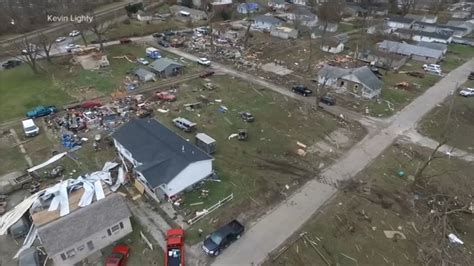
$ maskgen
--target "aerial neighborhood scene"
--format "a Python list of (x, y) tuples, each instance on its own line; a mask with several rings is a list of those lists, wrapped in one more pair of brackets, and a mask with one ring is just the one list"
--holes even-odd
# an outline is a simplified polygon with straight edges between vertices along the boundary
[(131, 266), (236, 265), (474, 265), (474, 0), (0, 0), (0, 266), (81, 265)]

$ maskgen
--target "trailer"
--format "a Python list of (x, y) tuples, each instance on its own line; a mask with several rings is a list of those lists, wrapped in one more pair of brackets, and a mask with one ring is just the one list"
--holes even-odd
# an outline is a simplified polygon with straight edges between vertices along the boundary
[(153, 47), (149, 47), (147, 48), (146, 49), (146, 56), (152, 59), (158, 59), (162, 57), (158, 49), (157, 49)]
[(33, 180), (32, 176), (27, 173), (19, 172), (13, 172), (8, 174), (7, 174), (0, 177), (0, 194), (9, 194), (20, 189), (24, 189), (28, 188), (30, 184)]
[(176, 229), (169, 229), (167, 232), (167, 244), (165, 258), (165, 266), (185, 266), (184, 245), (184, 230), (180, 228)]

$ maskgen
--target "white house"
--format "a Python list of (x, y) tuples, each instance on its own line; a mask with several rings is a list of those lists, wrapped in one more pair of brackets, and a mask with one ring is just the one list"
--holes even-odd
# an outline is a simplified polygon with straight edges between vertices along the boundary
[[(60, 216), (58, 211), (49, 211), (47, 206), (42, 210), (32, 213), (33, 224), (36, 226), (40, 243), (45, 250), (49, 258), (53, 261), (55, 266), (70, 266), (75, 265), (93, 254), (118, 241), (133, 231), (130, 219), (131, 214), (122, 196), (118, 194), (113, 193), (100, 200), (92, 202), (90, 205), (83, 207), (71, 207), (71, 212), (65, 216)], [(81, 190), (72, 191), (69, 200), (70, 204), (74, 206), (72, 198), (74, 197), (79, 199), (83, 193)], [(76, 192), (79, 196), (75, 195)]]
[(270, 35), (276, 37), (284, 39), (296, 39), (298, 36), (298, 31), (295, 29), (294, 29), (287, 27), (275, 27), (270, 31)]
[(153, 14), (152, 14), (148, 12), (140, 11), (138, 12), (136, 17), (138, 21), (144, 22), (153, 20)]
[(263, 15), (259, 15), (255, 17), (252, 23), (252, 27), (256, 29), (270, 30), (274, 27), (276, 27), (281, 26), (282, 22), (281, 20), (272, 16)]
[(344, 43), (340, 40), (336, 39), (338, 38), (330, 37), (332, 38), (329, 38), (324, 41), (324, 45), (321, 46), (321, 50), (326, 52), (335, 54), (340, 53), (344, 50)]
[(304, 7), (307, 3), (307, 0), (289, 0), (290, 3), (298, 5), (303, 5)]
[(183, 191), (187, 188), (197, 183), (213, 174), (212, 157), (197, 147), (167, 128), (155, 119), (140, 119), (136, 120), (132, 120), (121, 127), (112, 134), (115, 146), (120, 154), (122, 156), (133, 165), (137, 179), (144, 188), (145, 192), (156, 200), (165, 199), (175, 195)]
[(447, 33), (429, 32), (416, 30), (406, 29), (397, 29), (394, 34), (403, 39), (411, 40), (419, 42), (432, 42), (448, 44), (451, 43), (452, 39), (452, 33)]
[(268, 2), (268, 6), (274, 10), (285, 10), (289, 8), (289, 3), (284, 0), (269, 0)]
[(415, 20), (409, 18), (399, 17), (392, 17), (386, 22), (387, 24), (390, 28), (399, 29), (410, 29), (415, 21)]

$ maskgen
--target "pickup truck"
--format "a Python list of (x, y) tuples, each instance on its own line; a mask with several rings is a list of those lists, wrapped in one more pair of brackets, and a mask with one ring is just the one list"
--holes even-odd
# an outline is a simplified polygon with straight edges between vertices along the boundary
[(11, 173), (10, 173), (0, 177), (0, 194), (8, 194), (20, 189), (24, 188), (28, 188), (33, 179), (29, 174), (18, 172), (13, 172)]
[(233, 242), (239, 239), (244, 231), (244, 227), (241, 223), (236, 220), (232, 220), (232, 221), (216, 230), (209, 236), (204, 240), (202, 247), (205, 253), (210, 256), (218, 256), (222, 250), (226, 248)]
[(165, 266), (185, 266), (184, 260), (185, 262), (184, 255), (184, 230), (179, 228), (177, 229), (169, 229), (167, 232), (167, 244), (165, 258)]
[(52, 106), (38, 106), (31, 110), (26, 113), (26, 116), (31, 119), (49, 115), (50, 114), (58, 112), (58, 109), (54, 106), (50, 105)]

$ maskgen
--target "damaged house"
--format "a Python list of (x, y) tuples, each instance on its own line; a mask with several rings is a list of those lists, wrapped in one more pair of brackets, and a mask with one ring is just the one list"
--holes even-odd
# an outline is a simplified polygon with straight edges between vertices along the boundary
[(174, 76), (178, 74), (183, 70), (184, 67), (185, 66), (173, 60), (168, 58), (163, 57), (156, 60), (149, 65), (149, 68), (159, 76), (163, 77)]
[(114, 140), (115, 146), (120, 154), (133, 166), (137, 178), (135, 184), (139, 191), (146, 193), (158, 201), (172, 197), (213, 174), (212, 157), (166, 127), (155, 119), (142, 119), (138, 120), (133, 120), (124, 125), (111, 135)]
[(381, 51), (387, 52), (400, 55), (408, 56), (412, 59), (418, 61), (428, 63), (437, 63), (442, 59), (443, 55), (443, 51), (441, 50), (403, 43), (386, 40), (382, 41), (384, 42), (378, 44), (378, 49)]
[(111, 193), (101, 200), (95, 201), (89, 205), (81, 208), (77, 207), (77, 204), (83, 194), (79, 191), (71, 193), (69, 197), (69, 204), (71, 207), (71, 212), (64, 216), (59, 216), (59, 211), (51, 212), (46, 209), (32, 214), (33, 223), (36, 227), (38, 236), (49, 258), (53, 260), (54, 264), (64, 266), (74, 265), (95, 253), (121, 239), (133, 231), (130, 219), (131, 215), (123, 197), (119, 194)]
[(327, 39), (326, 39), (320, 48), (322, 51), (335, 54), (340, 53), (344, 50), (344, 44), (343, 40), (340, 39), (335, 37), (331, 37)]
[(367, 49), (357, 54), (357, 59), (361, 61), (369, 64), (372, 66), (378, 67), (384, 69), (392, 69), (397, 70), (401, 68), (408, 60), (408, 56), (401, 55), (380, 51), (371, 49)]
[(368, 99), (372, 99), (379, 96), (382, 90), (383, 82), (372, 72), (368, 66), (365, 66), (357, 68), (347, 69), (328, 65), (324, 65), (319, 71), (315, 80), (321, 85), (331, 87), (342, 92), (347, 91), (354, 95)]

